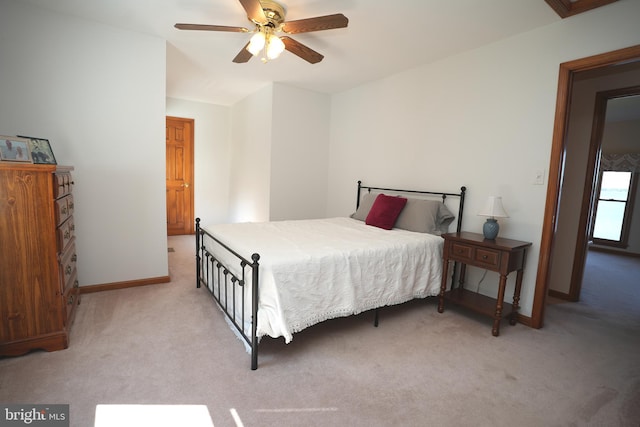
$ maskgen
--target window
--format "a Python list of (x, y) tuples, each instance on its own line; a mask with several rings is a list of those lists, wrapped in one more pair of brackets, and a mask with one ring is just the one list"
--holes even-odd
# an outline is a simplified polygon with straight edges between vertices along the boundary
[(626, 247), (628, 238), (628, 230), (633, 198), (635, 191), (635, 184), (637, 180), (632, 172), (604, 171), (601, 175), (600, 188), (595, 211), (593, 231), (593, 239), (594, 243), (606, 245)]

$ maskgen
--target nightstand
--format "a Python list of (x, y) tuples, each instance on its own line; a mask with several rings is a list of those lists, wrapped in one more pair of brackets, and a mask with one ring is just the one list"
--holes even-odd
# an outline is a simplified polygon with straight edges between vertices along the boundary
[[(509, 314), (511, 325), (516, 325), (526, 252), (531, 243), (497, 237), (495, 240), (486, 240), (482, 234), (468, 232), (444, 233), (443, 264), (442, 278), (438, 309), (441, 314), (444, 310), (444, 302), (449, 301), (493, 318), (492, 335), (498, 337), (502, 318)], [(498, 295), (495, 299), (464, 288), (465, 274), (467, 265), (486, 269), (500, 273)], [(517, 271), (513, 300), (513, 304), (505, 303), (504, 299), (507, 277), (513, 271)], [(449, 265), (451, 261), (461, 264), (458, 287), (452, 282), (451, 289), (447, 290)]]

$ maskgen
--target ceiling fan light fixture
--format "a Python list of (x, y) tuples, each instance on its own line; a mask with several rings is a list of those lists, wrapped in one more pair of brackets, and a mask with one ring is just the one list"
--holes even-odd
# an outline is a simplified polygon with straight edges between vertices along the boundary
[(278, 58), (281, 53), (285, 50), (285, 45), (283, 41), (279, 37), (274, 35), (270, 35), (268, 39), (267, 47), (266, 51), (268, 59), (274, 59)]
[(262, 31), (258, 31), (251, 37), (248, 47), (247, 45), (247, 50), (253, 55), (257, 55), (264, 47), (266, 43), (266, 39), (265, 35)]

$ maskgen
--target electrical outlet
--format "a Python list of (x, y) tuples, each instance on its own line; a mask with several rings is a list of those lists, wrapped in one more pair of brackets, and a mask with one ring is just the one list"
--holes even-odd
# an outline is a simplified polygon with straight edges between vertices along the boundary
[(534, 172), (533, 184), (536, 185), (543, 185), (544, 183), (544, 170), (542, 169), (536, 169)]

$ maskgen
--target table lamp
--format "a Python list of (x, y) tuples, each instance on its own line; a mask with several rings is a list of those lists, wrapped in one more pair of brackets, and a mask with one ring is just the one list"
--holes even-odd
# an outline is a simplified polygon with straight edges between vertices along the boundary
[(488, 217), (483, 226), (483, 232), (485, 239), (493, 240), (497, 237), (499, 230), (499, 225), (496, 218), (504, 218), (509, 216), (504, 209), (502, 203), (502, 198), (498, 196), (489, 196), (484, 206), (477, 215)]

